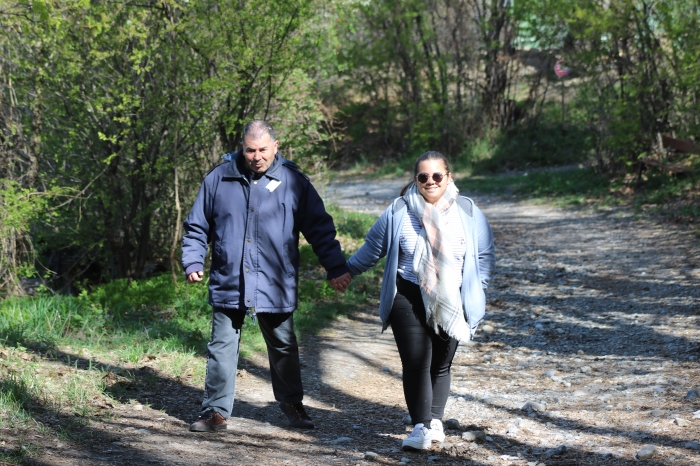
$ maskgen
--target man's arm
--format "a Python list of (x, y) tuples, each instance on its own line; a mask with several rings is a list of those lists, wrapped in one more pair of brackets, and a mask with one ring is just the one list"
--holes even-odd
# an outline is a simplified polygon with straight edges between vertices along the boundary
[(202, 282), (203, 276), (204, 260), (207, 252), (209, 232), (210, 225), (208, 219), (206, 201), (208, 192), (205, 182), (203, 182), (193, 205), (183, 225), (184, 233), (182, 243), (182, 264), (188, 283)]
[(298, 207), (298, 228), (312, 247), (321, 264), (327, 270), (327, 279), (332, 280), (342, 276), (349, 272), (340, 244), (336, 238), (337, 233), (331, 216), (326, 211), (322, 200), (309, 181), (300, 199), (300, 203)]

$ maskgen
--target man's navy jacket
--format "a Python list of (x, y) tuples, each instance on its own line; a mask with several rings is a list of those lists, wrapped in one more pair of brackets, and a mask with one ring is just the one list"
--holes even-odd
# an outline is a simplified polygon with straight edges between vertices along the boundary
[(247, 177), (243, 172), (243, 155), (240, 151), (231, 155), (231, 160), (218, 165), (205, 177), (193, 206), (185, 222), (182, 249), (182, 264), (186, 274), (202, 270), (208, 245), (213, 245), (209, 287), (209, 302), (214, 307), (237, 309), (255, 308), (255, 312), (291, 312), (297, 308), (297, 280), (299, 265), (298, 233), (303, 234), (327, 272), (327, 279), (339, 277), (349, 270), (337, 239), (332, 217), (326, 212), (323, 202), (307, 177), (291, 162), (282, 158), (279, 152), (265, 174), (257, 179)]

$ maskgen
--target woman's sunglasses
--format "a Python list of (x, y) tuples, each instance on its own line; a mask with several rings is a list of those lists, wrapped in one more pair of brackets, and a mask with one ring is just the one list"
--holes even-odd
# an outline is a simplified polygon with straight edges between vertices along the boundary
[[(426, 173), (421, 173), (417, 175), (416, 174), (416, 178), (419, 183), (423, 184), (427, 182), (430, 177), (430, 175)], [(445, 175), (443, 173), (437, 172), (432, 174), (432, 178), (436, 183), (440, 183), (443, 179)]]

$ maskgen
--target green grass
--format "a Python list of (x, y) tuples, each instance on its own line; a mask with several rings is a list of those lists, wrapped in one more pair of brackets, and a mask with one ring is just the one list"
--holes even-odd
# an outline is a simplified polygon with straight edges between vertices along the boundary
[(464, 171), (478, 175), (519, 171), (542, 167), (549, 167), (576, 164), (585, 162), (589, 153), (593, 149), (591, 134), (585, 122), (571, 119), (563, 129), (559, 117), (560, 107), (551, 105), (547, 107), (547, 114), (536, 127), (521, 127), (487, 134), (468, 143), (461, 153), (452, 156), (456, 171)]
[[(338, 233), (341, 237), (347, 237), (354, 240), (363, 240), (365, 236), (376, 220), (376, 217), (369, 215), (340, 209), (334, 206), (329, 206), (327, 210), (329, 214), (333, 217)], [(302, 248), (302, 265), (305, 264), (304, 256), (309, 257), (310, 250), (306, 253)]]
[[(0, 447), (0, 462), (21, 463), (38, 454), (36, 448), (24, 441), (41, 432), (49, 432), (58, 437), (86, 443), (92, 434), (84, 427), (95, 417), (109, 415), (99, 405), (129, 403), (135, 398), (148, 399), (143, 393), (155, 391), (158, 379), (164, 378), (202, 388), (204, 379), (206, 346), (211, 328), (211, 309), (207, 303), (208, 295), (206, 283), (187, 285), (182, 278), (175, 284), (169, 274), (139, 281), (117, 280), (76, 296), (41, 295), (36, 297), (8, 298), (0, 301), (0, 428), (14, 429), (13, 446)], [(295, 314), (295, 327), (303, 344), (304, 335), (319, 333), (339, 316), (349, 314), (378, 296), (381, 266), (357, 278), (346, 294), (337, 293), (325, 280), (326, 275), (308, 244), (302, 244), (299, 289), (299, 307)], [(372, 216), (353, 213), (330, 207), (347, 254), (354, 252), (375, 220)], [(241, 343), (241, 356), (245, 358), (266, 350), (259, 328), (246, 318)], [(59, 418), (60, 422), (48, 426), (51, 418)]]
[(456, 184), (462, 192), (477, 192), (506, 195), (529, 198), (566, 207), (574, 207), (583, 205), (597, 207), (625, 207), (638, 214), (653, 215), (680, 223), (695, 224), (700, 220), (700, 185), (697, 178), (688, 176), (682, 177), (671, 176), (656, 172), (647, 173), (640, 179), (631, 175), (624, 177), (608, 177), (597, 173), (591, 168), (574, 168), (558, 171), (537, 171), (506, 176), (474, 176), (462, 178)]
[(525, 172), (515, 175), (493, 176), (473, 176), (457, 180), (457, 186), (462, 190), (498, 194), (510, 194), (528, 197), (547, 198), (557, 198), (574, 203), (583, 196), (600, 196), (608, 193), (611, 185), (609, 180), (594, 173), (592, 169), (586, 168), (575, 168), (559, 171), (542, 171), (530, 173)]

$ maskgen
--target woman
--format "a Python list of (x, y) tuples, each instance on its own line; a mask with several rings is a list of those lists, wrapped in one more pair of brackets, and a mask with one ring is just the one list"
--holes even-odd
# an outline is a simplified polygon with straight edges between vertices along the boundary
[(402, 363), (404, 395), (414, 427), (412, 433), (402, 442), (403, 450), (421, 450), (429, 448), (432, 442), (443, 442), (445, 437), (441, 421), (450, 389), (450, 367), (459, 342), (469, 342), (485, 312), (485, 289), (494, 268), (495, 260), (493, 236), (485, 217), (470, 199), (458, 195), (458, 190), (454, 184), (447, 159), (439, 152), (431, 151), (419, 156), (414, 167), (414, 180), (402, 190), (401, 194), (375, 223), (367, 235), (365, 244), (347, 262), (353, 277), (374, 266), (381, 257), (387, 257), (380, 299), (380, 315), (384, 330), (391, 325)]

